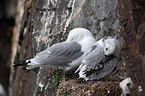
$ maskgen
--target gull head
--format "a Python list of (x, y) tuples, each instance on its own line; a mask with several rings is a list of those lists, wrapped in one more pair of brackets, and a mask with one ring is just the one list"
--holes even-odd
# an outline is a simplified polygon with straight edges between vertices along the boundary
[(114, 54), (117, 49), (118, 49), (119, 43), (117, 39), (109, 36), (103, 39), (104, 47), (104, 53), (105, 55), (109, 55)]
[(68, 35), (66, 42), (67, 41), (74, 42), (78, 42), (82, 40), (84, 38), (88, 36), (89, 36), (93, 37), (92, 33), (87, 29), (83, 28), (75, 28), (73, 29), (72, 29)]

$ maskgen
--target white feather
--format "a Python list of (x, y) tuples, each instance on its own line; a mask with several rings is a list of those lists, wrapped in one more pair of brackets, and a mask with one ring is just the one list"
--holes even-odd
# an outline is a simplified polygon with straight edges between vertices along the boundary
[(120, 85), (119, 83), (121, 90), (122, 88), (123, 96), (126, 96), (126, 94), (130, 94), (130, 90), (133, 86), (133, 82), (132, 82), (131, 78), (127, 78), (121, 82), (120, 81)]

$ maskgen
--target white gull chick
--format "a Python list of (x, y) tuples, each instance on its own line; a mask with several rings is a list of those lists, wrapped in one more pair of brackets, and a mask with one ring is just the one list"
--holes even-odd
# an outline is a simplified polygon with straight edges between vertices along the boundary
[(36, 56), (34, 58), (26, 60), (27, 61), (21, 61), (15, 62), (15, 63), (14, 67), (19, 66), (26, 66), (27, 69), (31, 69), (37, 67), (48, 66), (53, 67), (57, 67), (66, 71), (68, 71), (79, 66), (81, 62), (82, 58), (82, 56), (88, 49), (92, 47), (92, 45), (96, 42), (91, 32), (88, 30), (84, 28), (73, 28), (68, 35), (67, 40), (63, 42), (54, 44), (50, 47), (49, 47), (45, 50), (36, 54)]
[(132, 82), (131, 78), (127, 78), (125, 79), (121, 82), (120, 82), (119, 86), (120, 84), (120, 89), (121, 87), (123, 94), (122, 92), (121, 96), (132, 96), (130, 94), (130, 90), (133, 86), (133, 82)]
[(75, 73), (79, 71), (79, 78), (82, 78), (87, 81), (88, 80), (97, 80), (102, 78), (108, 75), (116, 68), (118, 60), (119, 60), (119, 51), (120, 53), (119, 43), (117, 39), (110, 36), (106, 37), (105, 37), (101, 39), (94, 44), (93, 45), (83, 56), (84, 58), (82, 60), (81, 64), (77, 70), (76, 69)]

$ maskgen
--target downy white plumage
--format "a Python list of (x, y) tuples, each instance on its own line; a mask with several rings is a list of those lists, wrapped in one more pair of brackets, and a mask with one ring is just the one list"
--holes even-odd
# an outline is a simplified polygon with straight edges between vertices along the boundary
[(132, 82), (131, 78), (128, 78), (124, 79), (121, 83), (120, 81), (120, 85), (119, 83), (121, 90), (122, 88), (122, 92), (123, 92), (121, 96), (132, 96), (130, 94), (130, 90), (133, 86), (133, 82)]

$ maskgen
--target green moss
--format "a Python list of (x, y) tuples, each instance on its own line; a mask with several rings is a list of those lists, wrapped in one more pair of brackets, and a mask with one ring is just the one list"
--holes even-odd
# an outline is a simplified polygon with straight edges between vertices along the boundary
[(52, 75), (49, 77), (50, 79), (46, 87), (47, 88), (51, 86), (55, 87), (59, 87), (58, 86), (63, 79), (64, 74), (64, 70), (60, 69), (55, 69), (52, 71)]

